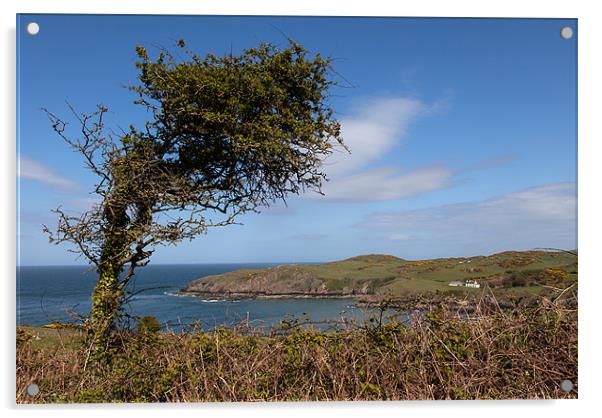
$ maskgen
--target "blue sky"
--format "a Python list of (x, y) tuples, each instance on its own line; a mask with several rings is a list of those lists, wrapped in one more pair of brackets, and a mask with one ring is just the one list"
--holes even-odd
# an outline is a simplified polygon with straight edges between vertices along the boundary
[[(368, 253), (385, 253), (413, 259), (484, 254), (511, 249), (543, 247), (576, 248), (576, 84), (577, 24), (575, 20), (378, 18), (19, 15), (18, 20), (18, 56), (19, 249), (20, 265), (84, 264), (64, 247), (51, 246), (41, 231), (41, 224), (57, 225), (51, 209), (59, 205), (74, 211), (84, 210), (93, 202), (88, 192), (95, 179), (85, 171), (81, 159), (54, 134), (41, 107), (68, 117), (65, 99), (85, 113), (101, 102), (112, 110), (108, 123), (119, 128), (142, 123), (146, 114), (132, 105), (133, 95), (121, 86), (136, 82), (134, 46), (172, 45), (182, 37), (197, 54), (236, 52), (264, 41), (284, 45), (283, 32), (310, 50), (334, 57), (334, 67), (355, 87), (334, 89), (331, 103), (343, 125), (343, 136), (352, 154), (337, 153), (324, 162), (331, 181), (324, 186), (325, 197), (313, 194), (291, 197), (287, 206), (279, 205), (239, 219), (245, 224), (210, 230), (208, 234), (174, 247), (158, 248), (151, 262), (167, 263), (327, 261)], [(31, 20), (41, 25), (37, 36), (28, 35), (24, 28)], [(560, 36), (562, 26), (572, 26), (575, 36), (567, 41)]]

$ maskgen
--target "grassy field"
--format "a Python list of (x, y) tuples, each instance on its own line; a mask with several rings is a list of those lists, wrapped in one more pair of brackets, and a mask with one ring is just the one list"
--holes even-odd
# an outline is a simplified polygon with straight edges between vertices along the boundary
[[(48, 329), (36, 327), (19, 327), (17, 339), (17, 388), (16, 399), (18, 403), (283, 401), (463, 399), (540, 399), (577, 397), (577, 290), (573, 288), (555, 298), (534, 297), (510, 310), (501, 310), (489, 292), (483, 290), (475, 309), (468, 315), (456, 308), (462, 305), (445, 298), (431, 301), (411, 323), (370, 321), (365, 324), (332, 332), (323, 332), (298, 326), (274, 329), (271, 334), (255, 334), (253, 330), (223, 329), (212, 332), (160, 333), (151, 327), (141, 327), (136, 331), (122, 331), (117, 336), (110, 361), (99, 365), (91, 363), (84, 331), (76, 329)], [(576, 385), (570, 393), (560, 390), (560, 381), (571, 379)], [(27, 396), (26, 386), (35, 382), (41, 390), (37, 396)]]
[[(382, 293), (396, 295), (408, 292), (443, 291), (450, 290), (449, 282), (472, 279), (484, 285), (513, 271), (541, 271), (551, 268), (559, 268), (569, 273), (576, 270), (576, 257), (570, 254), (558, 252), (529, 251), (531, 252), (507, 252), (493, 255), (462, 258), (447, 258), (427, 260), (409, 261), (391, 256), (373, 255), (361, 256), (341, 261), (312, 266), (301, 267), (313, 272), (317, 276), (326, 279), (328, 288), (335, 288), (345, 284), (349, 285), (369, 283)], [(576, 277), (576, 273), (571, 277), (567, 277), (566, 283), (570, 285)], [(466, 291), (474, 291), (470, 288), (462, 288)]]
[[(495, 289), (498, 294), (524, 294), (537, 293), (549, 287), (566, 288), (577, 281), (577, 256), (569, 253), (546, 251), (509, 251), (488, 256), (479, 256), (460, 258), (446, 258), (426, 260), (407, 260), (387, 255), (365, 255), (334, 262), (312, 265), (294, 264), (265, 269), (248, 269), (200, 279), (218, 285), (218, 292), (225, 290), (235, 291), (243, 289), (259, 291), (276, 287), (286, 283), (302, 288), (299, 284), (318, 281), (324, 285), (326, 291), (359, 294), (372, 294), (396, 297), (425, 292), (436, 292), (475, 293), (478, 289), (466, 287), (450, 287), (450, 282), (455, 281), (476, 280), (481, 287), (489, 287)], [(254, 289), (248, 284), (254, 281), (258, 283)]]

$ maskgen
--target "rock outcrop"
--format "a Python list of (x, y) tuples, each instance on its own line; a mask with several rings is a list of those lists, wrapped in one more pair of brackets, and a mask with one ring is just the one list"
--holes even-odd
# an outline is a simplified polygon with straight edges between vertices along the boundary
[(293, 266), (281, 266), (257, 271), (239, 271), (203, 277), (192, 282), (178, 293), (182, 295), (201, 296), (232, 299), (253, 298), (340, 298), (369, 294), (373, 291), (369, 286), (364, 285), (357, 288), (351, 287), (345, 287), (341, 289), (328, 289), (325, 281), (312, 273)]

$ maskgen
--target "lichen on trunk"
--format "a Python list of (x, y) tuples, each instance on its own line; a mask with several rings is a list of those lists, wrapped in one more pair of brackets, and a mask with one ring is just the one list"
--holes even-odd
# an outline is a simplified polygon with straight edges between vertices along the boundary
[[(95, 358), (100, 358), (109, 352), (111, 341), (111, 334), (115, 327), (123, 301), (123, 288), (120, 284), (120, 276), (123, 270), (123, 264), (119, 261), (128, 246), (125, 232), (128, 222), (128, 217), (124, 205), (107, 205), (104, 214), (108, 226), (100, 263), (98, 267), (98, 279), (92, 297), (91, 328), (93, 342), (92, 347)], [(120, 202), (124, 201), (119, 197)]]
[(111, 333), (117, 320), (121, 304), (122, 292), (118, 287), (119, 281), (118, 282), (119, 275), (115, 268), (99, 268), (99, 278), (94, 290), (92, 297), (91, 327), (93, 342), (92, 348), (97, 358), (109, 350), (110, 346)]

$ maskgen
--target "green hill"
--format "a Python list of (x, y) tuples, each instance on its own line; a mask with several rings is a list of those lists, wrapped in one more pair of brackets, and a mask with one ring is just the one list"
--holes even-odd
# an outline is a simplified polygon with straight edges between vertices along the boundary
[(577, 257), (571, 253), (546, 251), (506, 251), (495, 255), (423, 260), (405, 260), (394, 256), (377, 254), (358, 256), (343, 260), (320, 264), (293, 264), (264, 269), (246, 269), (219, 275), (203, 277), (190, 283), (180, 294), (187, 295), (204, 295), (219, 298), (284, 298), (321, 297), (325, 298), (354, 297), (369, 295), (398, 297), (409, 294), (438, 291), (473, 292), (479, 289), (466, 286), (467, 282), (481, 288), (488, 287), (504, 291), (524, 293), (537, 293), (547, 287), (564, 288), (577, 281)]

